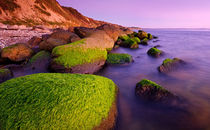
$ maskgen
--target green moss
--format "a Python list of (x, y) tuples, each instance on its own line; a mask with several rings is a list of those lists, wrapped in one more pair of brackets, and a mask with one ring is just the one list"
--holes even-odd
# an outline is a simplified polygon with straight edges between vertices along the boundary
[(149, 39), (145, 38), (139, 43), (143, 45), (148, 45), (148, 40)]
[(165, 65), (173, 62), (173, 60), (168, 58), (163, 61), (162, 65)]
[(121, 36), (117, 39), (123, 40), (121, 41), (125, 41), (131, 38), (127, 35), (123, 35), (125, 36)]
[(147, 53), (152, 56), (159, 56), (162, 52), (162, 51), (154, 47), (150, 49), (149, 49)]
[(79, 45), (84, 44), (84, 40), (79, 40), (81, 41), (76, 41), (76, 42), (65, 45), (59, 46), (54, 48), (52, 52), (52, 56), (53, 55), (58, 57), (54, 59), (55, 62), (64, 66), (68, 68), (74, 67), (75, 66), (84, 64), (88, 63), (92, 63), (98, 60), (106, 60), (107, 58), (107, 52), (106, 50), (102, 50), (97, 48), (94, 49), (90, 48), (84, 48)]
[(146, 37), (150, 40), (154, 38), (153, 37), (150, 33), (146, 34), (149, 36)]
[(137, 82), (137, 86), (142, 86), (142, 87), (146, 86), (155, 87), (157, 89), (159, 89), (167, 91), (166, 89), (165, 89), (161, 86), (152, 81), (145, 79), (141, 80), (138, 84)]
[(121, 64), (128, 63), (132, 62), (132, 56), (128, 54), (124, 54), (114, 53), (110, 53), (109, 55), (108, 53), (107, 59), (107, 63), (110, 64)]
[(4, 75), (5, 74), (10, 73), (10, 70), (8, 69), (0, 69), (0, 75)]
[(38, 60), (40, 60), (50, 57), (50, 53), (46, 51), (41, 51), (39, 52), (30, 59), (29, 63), (31, 63), (31, 64), (37, 61)]
[(137, 37), (134, 37), (131, 39), (137, 43), (140, 43), (142, 41)]
[(0, 84), (0, 129), (59, 129), (86, 130), (90, 130), (99, 125), (103, 119), (106, 119), (112, 105), (115, 100), (116, 88), (114, 82), (109, 79), (103, 77), (91, 75), (72, 74), (68, 74), (40, 73), (17, 78), (10, 80)]

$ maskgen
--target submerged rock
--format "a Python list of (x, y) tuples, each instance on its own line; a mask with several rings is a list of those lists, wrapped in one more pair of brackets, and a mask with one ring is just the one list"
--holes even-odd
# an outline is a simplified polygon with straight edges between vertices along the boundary
[(127, 54), (113, 53), (109, 53), (107, 57), (107, 59), (106, 63), (109, 64), (120, 64), (131, 63), (133, 60), (131, 55)]
[(2, 48), (1, 57), (4, 58), (8, 59), (14, 62), (18, 62), (23, 61), (31, 57), (33, 53), (32, 49), (31, 49), (27, 46), (24, 44), (16, 44), (12, 45), (3, 49)]
[(148, 45), (148, 40), (149, 39), (145, 38), (139, 43), (143, 45)]
[(165, 59), (162, 64), (162, 65), (158, 67), (159, 72), (164, 73), (165, 73), (176, 70), (176, 69), (185, 63), (184, 61), (178, 58), (171, 59), (167, 58), (169, 59)]
[(154, 47), (152, 48), (150, 48), (147, 53), (149, 55), (153, 57), (160, 57), (158, 56), (162, 55), (163, 52), (160, 50)]
[(0, 127), (0, 129), (4, 129), (8, 128), (13, 129), (72, 129), (78, 129), (78, 126), (83, 129), (87, 130), (96, 129), (103, 129), (108, 130), (113, 128), (115, 124), (117, 113), (117, 109), (116, 105), (117, 99), (117, 88), (114, 82), (107, 78), (99, 76), (92, 75), (70, 74), (48, 73), (40, 73), (12, 79), (1, 84), (0, 85), (0, 116), (2, 121)]
[(117, 42), (115, 43), (123, 47), (134, 49), (140, 48), (139, 47), (138, 42), (139, 44), (140, 40), (140, 39), (136, 37), (132, 38), (131, 38), (127, 35), (123, 35), (125, 36), (121, 36), (119, 37)]
[(148, 101), (158, 102), (167, 103), (171, 102), (171, 101), (179, 99), (176, 97), (178, 96), (176, 96), (161, 86), (157, 84), (156, 83), (146, 79), (141, 80), (139, 83), (137, 83), (135, 91), (136, 95)]
[(0, 69), (0, 83), (1, 83), (12, 78), (13, 76), (12, 72), (8, 69)]

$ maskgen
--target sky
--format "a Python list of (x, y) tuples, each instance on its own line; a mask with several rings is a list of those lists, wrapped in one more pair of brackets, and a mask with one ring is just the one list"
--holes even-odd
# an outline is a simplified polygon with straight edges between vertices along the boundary
[(210, 28), (210, 0), (57, 0), (61, 5), (66, 6), (72, 7), (76, 9), (84, 15), (95, 19), (131, 27), (132, 26), (146, 28)]

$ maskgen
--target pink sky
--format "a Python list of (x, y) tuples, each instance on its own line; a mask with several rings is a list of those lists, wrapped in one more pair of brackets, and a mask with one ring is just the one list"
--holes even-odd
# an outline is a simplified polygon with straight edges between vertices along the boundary
[(147, 27), (154, 28), (210, 28), (210, 0), (58, 0), (59, 3), (64, 6), (68, 6), (72, 7), (76, 9), (80, 12), (85, 15), (96, 19), (114, 23), (119, 24), (126, 26), (135, 26), (147, 28)]

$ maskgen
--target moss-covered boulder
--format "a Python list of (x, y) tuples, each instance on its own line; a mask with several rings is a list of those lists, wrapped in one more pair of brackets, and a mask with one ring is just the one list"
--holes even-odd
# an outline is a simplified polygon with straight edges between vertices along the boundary
[(185, 63), (184, 61), (178, 58), (170, 59), (168, 58), (164, 60), (161, 66), (158, 67), (159, 72), (165, 73), (176, 70), (176, 69), (182, 65), (186, 64)]
[(4, 82), (4, 81), (8, 80), (13, 77), (13, 76), (12, 72), (8, 69), (0, 69), (0, 83)]
[(148, 36), (147, 32), (140, 30), (139, 29), (137, 36), (140, 40), (142, 40), (146, 38), (148, 38)]
[(39, 70), (39, 72), (46, 72), (46, 69), (47, 71), (50, 63), (51, 58), (51, 54), (49, 52), (45, 51), (41, 51), (36, 54), (29, 60), (28, 65), (29, 66), (33, 69)]
[(145, 39), (141, 40), (140, 44), (144, 45), (148, 45), (148, 39), (147, 38), (143, 38)]
[(12, 79), (1, 84), (0, 85), (0, 129), (68, 129), (73, 130), (78, 129), (82, 130), (103, 129), (111, 129), (114, 125), (117, 112), (116, 103), (116, 98), (117, 90), (116, 86), (113, 81), (104, 77), (91, 75), (69, 74), (40, 73)]
[(93, 73), (97, 71), (104, 65), (107, 58), (107, 51), (103, 49), (95, 48), (86, 48), (85, 44), (84, 46), (82, 45), (86, 43), (85, 39), (79, 41), (65, 45), (61, 46), (59, 46), (53, 49), (52, 54), (54, 57), (54, 58), (51, 64), (51, 69), (56, 72), (69, 73)]
[(154, 47), (152, 48), (150, 48), (147, 53), (149, 55), (153, 57), (160, 57), (158, 56), (162, 55), (163, 52), (160, 50)]
[(29, 47), (24, 44), (15, 44), (13, 45), (12, 45), (3, 49), (2, 49), (1, 53), (1, 57), (7, 59), (8, 59), (14, 62), (18, 62), (23, 61), (31, 57), (33, 53), (33, 50), (29, 48)]
[(109, 53), (107, 57), (107, 59), (106, 63), (111, 64), (122, 64), (129, 63), (133, 61), (132, 56), (128, 54), (113, 53)]
[(137, 83), (135, 91), (136, 95), (140, 97), (145, 100), (157, 102), (169, 102), (169, 101), (177, 99), (177, 96), (174, 95), (170, 92), (161, 86), (157, 84), (156, 83), (146, 79), (141, 80), (139, 83)]
[(153, 37), (149, 32), (147, 37), (150, 41), (151, 39), (152, 41)]
[(140, 48), (139, 47), (138, 42), (139, 44), (140, 40), (138, 37), (134, 37), (132, 38), (127, 35), (123, 35), (125, 36), (120, 36), (118, 39), (117, 44), (123, 47), (134, 49)]

